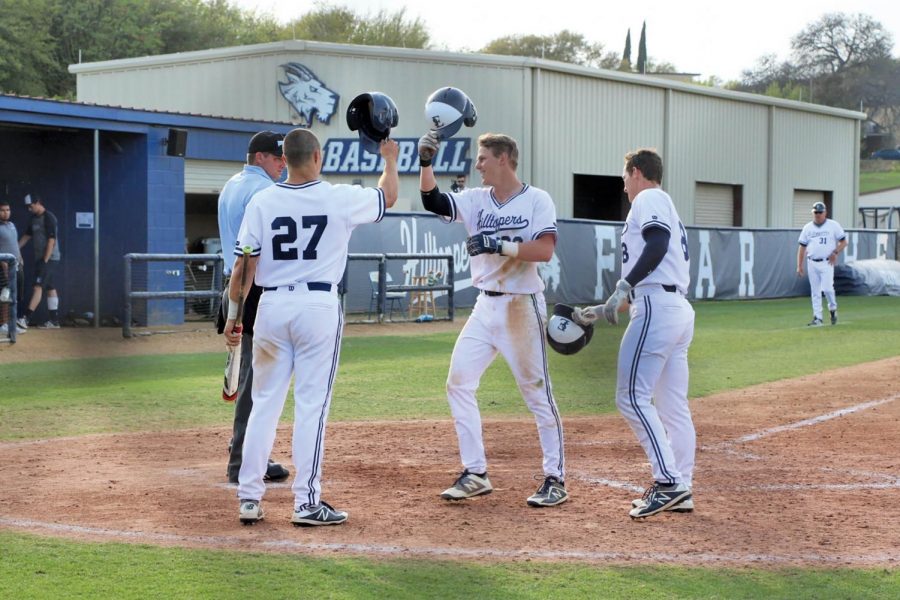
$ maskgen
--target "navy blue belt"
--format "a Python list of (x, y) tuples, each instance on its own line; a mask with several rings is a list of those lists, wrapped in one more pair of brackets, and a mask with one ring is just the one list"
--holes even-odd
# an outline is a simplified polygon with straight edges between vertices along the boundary
[(809, 260), (816, 262), (821, 262), (825, 260), (826, 259), (820, 258), (811, 258), (810, 256)]
[[(672, 293), (676, 293), (678, 290), (676, 285), (664, 284), (660, 284), (661, 288), (666, 292)], [(629, 293), (630, 300), (634, 300), (636, 297), (635, 293), (635, 289), (632, 289)]]
[[(321, 291), (330, 292), (332, 289), (332, 284), (323, 282), (306, 282), (305, 285), (309, 291)], [(302, 284), (298, 283), (284, 286), (272, 287), (264, 287), (262, 291), (274, 291), (280, 288), (284, 289), (285, 287), (288, 291), (292, 291), (296, 288), (294, 287)]]

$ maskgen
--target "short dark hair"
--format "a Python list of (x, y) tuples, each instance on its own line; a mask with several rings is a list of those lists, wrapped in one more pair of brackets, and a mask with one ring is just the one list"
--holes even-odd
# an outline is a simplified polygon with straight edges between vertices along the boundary
[(658, 153), (653, 149), (642, 148), (629, 153), (625, 155), (625, 169), (630, 175), (635, 168), (639, 169), (643, 175), (648, 180), (661, 184), (663, 175), (663, 165), (662, 160)]
[(509, 136), (501, 134), (489, 133), (481, 135), (478, 139), (479, 146), (490, 150), (495, 157), (499, 157), (502, 153), (506, 153), (514, 169), (517, 168), (518, 160), (518, 150), (516, 140)]
[(284, 156), (288, 167), (295, 168), (301, 167), (312, 160), (314, 152), (321, 149), (319, 141), (314, 133), (306, 129), (300, 128), (296, 128), (291, 131), (285, 136), (283, 145), (284, 151)]
[(11, 206), (11, 205), (9, 201), (5, 199), (0, 199), (0, 207), (5, 206)]

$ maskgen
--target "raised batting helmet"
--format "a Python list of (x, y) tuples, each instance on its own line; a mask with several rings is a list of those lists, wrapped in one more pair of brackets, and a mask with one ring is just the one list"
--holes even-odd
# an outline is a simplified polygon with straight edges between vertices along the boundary
[(392, 127), (397, 126), (399, 119), (398, 110), (393, 100), (385, 94), (378, 92), (369, 92), (358, 95), (353, 99), (348, 107), (346, 117), (348, 126), (351, 131), (358, 131), (363, 149), (373, 154), (379, 154), (379, 143), (388, 138)]
[(556, 351), (565, 355), (577, 353), (589, 343), (593, 334), (593, 324), (581, 325), (574, 321), (572, 316), (574, 310), (572, 306), (564, 304), (555, 304), (553, 314), (547, 323), (547, 335), (550, 346)]
[(458, 132), (463, 124), (468, 127), (474, 126), (477, 120), (476, 110), (474, 105), (464, 92), (454, 87), (445, 87), (437, 90), (427, 99), (425, 107), (425, 116), (432, 124), (432, 128), (438, 135), (440, 139), (448, 139)]

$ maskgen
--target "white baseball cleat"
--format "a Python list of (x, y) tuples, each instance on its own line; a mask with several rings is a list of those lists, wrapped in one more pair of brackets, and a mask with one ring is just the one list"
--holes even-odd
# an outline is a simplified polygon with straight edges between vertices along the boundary
[(245, 525), (251, 525), (263, 520), (264, 516), (260, 503), (254, 500), (242, 500), (240, 505), (239, 516), (240, 522)]
[(692, 498), (691, 490), (683, 483), (679, 483), (668, 485), (655, 482), (645, 493), (642, 499), (641, 505), (633, 508), (629, 514), (633, 519), (648, 517), (664, 511)]
[(446, 500), (459, 500), (474, 497), (491, 493), (493, 489), (486, 473), (482, 476), (471, 473), (465, 470), (451, 487), (442, 492), (441, 497)]

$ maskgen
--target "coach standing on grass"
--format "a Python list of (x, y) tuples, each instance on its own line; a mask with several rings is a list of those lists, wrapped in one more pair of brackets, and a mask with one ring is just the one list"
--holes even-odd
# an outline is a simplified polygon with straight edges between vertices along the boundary
[(838, 222), (827, 218), (827, 208), (823, 202), (816, 202), (812, 207), (813, 220), (807, 223), (801, 231), (797, 256), (797, 276), (802, 277), (804, 273), (804, 263), (809, 262), (808, 275), (810, 284), (813, 319), (807, 326), (821, 326), (823, 322), (822, 294), (826, 297), (832, 326), (837, 324), (837, 303), (834, 285), (834, 267), (840, 254), (848, 244), (844, 230)]
[[(224, 314), (228, 309), (228, 281), (233, 269), (235, 260), (234, 247), (246, 208), (254, 194), (273, 185), (280, 178), (284, 168), (283, 149), (283, 135), (270, 131), (262, 131), (253, 136), (248, 147), (246, 163), (241, 172), (233, 176), (223, 187), (218, 200), (218, 223), (223, 254), (226, 283), (218, 323), (219, 333), (223, 332), (225, 321)], [(242, 453), (247, 424), (252, 406), (251, 390), (253, 377), (252, 362), (253, 333), (257, 307), (261, 293), (261, 287), (251, 284), (244, 304), (242, 348), (239, 380), (227, 474), (229, 483), (237, 483), (242, 461)], [(280, 464), (269, 460), (266, 481), (284, 481), (291, 473)]]

